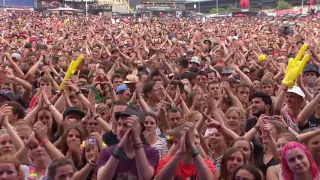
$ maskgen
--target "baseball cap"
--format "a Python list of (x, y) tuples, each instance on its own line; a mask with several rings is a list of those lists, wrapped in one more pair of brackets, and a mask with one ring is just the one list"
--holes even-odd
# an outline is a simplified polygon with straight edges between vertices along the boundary
[(217, 61), (216, 66), (220, 66), (224, 67), (225, 65), (226, 64), (222, 62), (218, 62)]
[(116, 89), (116, 94), (117, 94), (121, 91), (129, 89), (126, 84), (123, 84), (119, 85)]
[(307, 64), (304, 69), (303, 72), (304, 73), (309, 72), (313, 72), (317, 73), (317, 76), (319, 76), (319, 74), (318, 67), (316, 65), (312, 64)]
[(210, 44), (211, 44), (213, 43), (209, 40), (211, 39), (204, 39), (203, 41), (204, 43), (207, 42)]
[(296, 86), (291, 87), (293, 88), (288, 89), (288, 91), (286, 92), (290, 93), (294, 93), (302, 97), (303, 98), (305, 98), (305, 94), (303, 92), (300, 87)]
[(11, 57), (12, 57), (12, 59), (16, 61), (20, 61), (21, 59), (21, 55), (18, 53), (13, 53)]
[(67, 107), (63, 114), (63, 118), (64, 118), (68, 115), (70, 114), (74, 114), (79, 115), (81, 119), (85, 116), (85, 113), (79, 109), (75, 107)]
[(14, 101), (15, 100), (15, 96), (12, 92), (6, 91), (0, 91), (0, 95), (1, 95), (9, 99), (10, 101)]
[(38, 40), (38, 37), (36, 36), (31, 36), (29, 39), (29, 43), (31, 43)]
[(144, 124), (145, 118), (145, 114), (141, 111), (140, 111), (137, 109), (131, 106), (128, 106), (124, 111), (115, 113), (115, 117), (117, 121), (118, 121), (121, 116), (129, 116), (127, 117), (134, 115), (138, 117), (143, 129), (142, 132), (145, 129)]
[(194, 63), (198, 63), (196, 64), (200, 65), (200, 61), (198, 57), (197, 56), (193, 56), (190, 61), (190, 62)]
[(193, 54), (194, 52), (194, 50), (192, 49), (188, 49), (186, 53), (187, 54)]
[(123, 82), (125, 83), (135, 83), (139, 82), (139, 80), (138, 76), (131, 74), (130, 74), (126, 76), (126, 81)]
[(232, 74), (233, 72), (233, 71), (232, 67), (228, 66), (226, 66), (222, 68), (222, 74)]

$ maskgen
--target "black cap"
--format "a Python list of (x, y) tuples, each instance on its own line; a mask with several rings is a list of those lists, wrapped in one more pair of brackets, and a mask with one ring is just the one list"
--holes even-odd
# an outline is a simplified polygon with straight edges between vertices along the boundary
[(15, 96), (12, 92), (8, 91), (0, 91), (0, 95), (4, 96), (10, 100), (10, 101), (14, 101), (15, 100)]
[(85, 113), (77, 108), (73, 107), (67, 107), (64, 112), (63, 114), (63, 118), (64, 118), (68, 115), (70, 114), (74, 114), (79, 115), (81, 119), (85, 116)]
[(121, 116), (129, 116), (127, 117), (134, 115), (138, 117), (140, 122), (142, 126), (142, 131), (145, 129), (144, 124), (145, 118), (145, 114), (141, 111), (140, 111), (137, 109), (131, 106), (128, 106), (124, 111), (115, 113), (115, 117), (117, 121), (118, 121)]
[(303, 73), (310, 72), (314, 72), (318, 75), (316, 76), (319, 76), (319, 72), (318, 69), (319, 69), (316, 65), (312, 64), (307, 64), (304, 68)]

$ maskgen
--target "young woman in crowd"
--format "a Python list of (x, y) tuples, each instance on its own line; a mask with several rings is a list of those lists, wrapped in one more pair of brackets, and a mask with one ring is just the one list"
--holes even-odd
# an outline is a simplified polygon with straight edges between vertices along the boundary
[(254, 162), (253, 158), (254, 159), (253, 149), (253, 145), (252, 143), (247, 141), (244, 137), (240, 137), (236, 139), (232, 142), (230, 147), (236, 147), (242, 150), (245, 155), (246, 160), (248, 163), (252, 163)]
[(304, 145), (294, 142), (289, 142), (289, 143), (285, 145), (282, 151), (282, 157), (281, 155), (282, 163), (281, 162), (282, 170), (282, 175), (284, 180), (299, 179), (306, 179), (315, 180), (319, 179), (319, 172), (313, 158)]
[(79, 123), (78, 125), (74, 125), (68, 128), (64, 134), (63, 135), (59, 144), (56, 145), (56, 146), (61, 152), (63, 154), (68, 158), (72, 160), (77, 169), (81, 169), (83, 166), (83, 160), (81, 155), (80, 146), (84, 140), (87, 135), (85, 133), (82, 126)]
[(239, 149), (235, 147), (230, 147), (232, 148), (227, 149), (224, 153), (221, 160), (221, 165), (220, 169), (219, 176), (216, 176), (218, 180), (231, 180), (232, 178), (232, 174), (233, 174), (235, 169), (239, 166), (247, 163), (245, 156), (241, 149)]
[(250, 180), (263, 180), (264, 178), (260, 172), (255, 166), (249, 164), (245, 164), (238, 167), (234, 170), (233, 175), (231, 179), (236, 180), (243, 180), (241, 179)]
[(0, 158), (0, 179), (17, 180), (24, 180), (28, 178), (26, 177), (25, 179), (25, 175), (22, 169), (21, 168), (20, 162), (12, 156), (8, 155), (1, 155)]
[[(280, 157), (282, 156), (282, 151), (284, 146), (290, 142), (298, 142), (298, 139), (294, 134), (287, 132), (280, 134), (276, 144), (277, 146), (277, 150), (279, 158)], [(277, 164), (279, 165), (272, 166), (268, 168), (266, 176), (267, 179), (283, 180), (282, 172), (282, 168), (281, 164)]]
[(147, 113), (146, 112), (145, 117), (146, 115), (144, 124), (145, 128), (144, 135), (147, 141), (147, 144), (159, 151), (160, 158), (161, 156), (166, 154), (168, 150), (166, 145), (166, 141), (165, 138), (162, 138), (157, 135), (156, 131), (158, 126), (157, 125), (159, 121), (159, 118), (155, 115), (152, 113)]

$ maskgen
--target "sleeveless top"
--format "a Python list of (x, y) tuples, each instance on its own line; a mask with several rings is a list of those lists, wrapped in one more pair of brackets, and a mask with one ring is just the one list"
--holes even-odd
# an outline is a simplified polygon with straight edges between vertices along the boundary
[(299, 133), (300, 131), (298, 126), (294, 121), (290, 114), (287, 112), (284, 114), (286, 116), (284, 117), (288, 126), (294, 130), (295, 132)]
[(277, 167), (276, 168), (278, 173), (278, 178), (279, 180), (283, 180), (282, 173), (282, 169), (280, 164), (279, 164), (275, 166)]

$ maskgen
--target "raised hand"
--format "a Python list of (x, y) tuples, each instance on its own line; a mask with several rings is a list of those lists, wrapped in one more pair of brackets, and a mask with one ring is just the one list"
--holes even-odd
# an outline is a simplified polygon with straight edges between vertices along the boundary
[(195, 124), (191, 122), (187, 122), (183, 128), (186, 132), (186, 141), (187, 149), (191, 150), (195, 145), (195, 140), (194, 136)]
[(33, 148), (37, 147), (39, 143), (35, 136), (35, 132), (32, 132), (26, 142), (26, 144), (30, 146), (32, 148)]
[(48, 106), (52, 104), (51, 103), (45, 91), (43, 90), (41, 90), (43, 101), (44, 105)]
[(179, 142), (179, 149), (177, 153), (185, 154), (183, 153), (187, 152), (186, 141), (186, 133), (185, 131)]
[(267, 124), (262, 124), (260, 128), (260, 129), (262, 133), (262, 135), (267, 136), (267, 137), (270, 136), (270, 132), (271, 128), (269, 124), (265, 123)]
[(309, 54), (305, 55), (302, 59), (302, 57), (308, 46), (307, 44), (304, 44), (301, 48), (298, 54), (296, 55), (295, 59), (291, 58), (290, 57), (289, 62), (286, 70), (284, 80), (283, 78), (282, 84), (289, 88), (290, 88), (295, 85), (294, 84), (297, 78), (300, 74), (304, 68), (304, 67), (307, 62), (309, 58)]
[(131, 134), (133, 139), (131, 139), (135, 142), (139, 142), (140, 140), (140, 134), (142, 130), (142, 128), (139, 118), (136, 116), (131, 116), (127, 118), (127, 126), (130, 127)]
[(206, 121), (207, 127), (210, 128), (214, 128), (219, 129), (217, 128), (221, 127), (221, 124), (207, 115), (205, 114), (203, 114), (207, 120)]
[(97, 145), (94, 145), (93, 148), (93, 156), (88, 160), (92, 163), (96, 163), (98, 160), (99, 154)]
[(130, 139), (129, 138), (131, 135), (131, 130), (129, 129), (124, 135), (118, 144), (119, 147), (122, 148), (123, 148), (125, 144), (129, 143)]
[(35, 132), (35, 136), (39, 142), (41, 142), (47, 138), (48, 129), (47, 126), (44, 125), (39, 121), (35, 123), (33, 127), (33, 131)]

